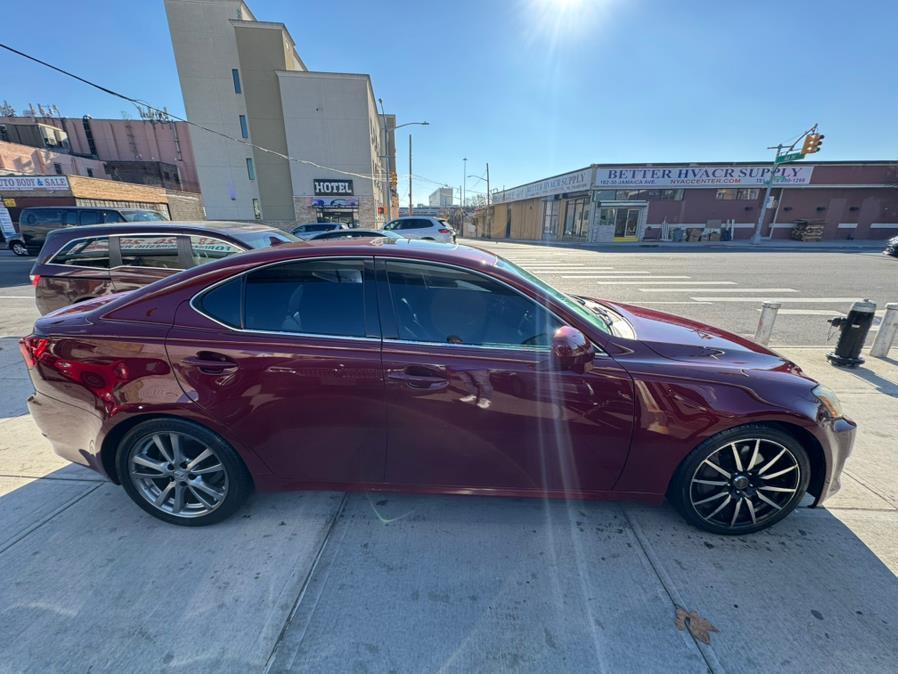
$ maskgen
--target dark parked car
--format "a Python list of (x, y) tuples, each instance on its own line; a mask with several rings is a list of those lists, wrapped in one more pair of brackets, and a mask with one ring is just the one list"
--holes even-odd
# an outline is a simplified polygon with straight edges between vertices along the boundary
[(200, 525), (232, 515), (252, 489), (353, 489), (541, 497), (636, 499), (657, 504), (667, 496), (690, 523), (723, 535), (754, 532), (781, 520), (810, 492), (818, 505), (834, 493), (857, 426), (844, 417), (835, 395), (773, 352), (740, 336), (676, 316), (617, 303), (567, 296), (505, 260), (473, 248), (417, 241), (359, 239), (316, 245), (285, 245), (219, 260), (125, 295), (97, 299), (40, 319), (21, 346), (36, 391), (27, 401), (34, 420), (62, 457), (97, 470), (122, 485), (139, 507), (170, 523)]
[(356, 228), (358, 229), (342, 229), (323, 232), (315, 234), (305, 240), (313, 241), (360, 238), (381, 238), (400, 239), (405, 238), (397, 233), (383, 230), (367, 229)]
[(321, 222), (317, 223), (311, 223), (298, 225), (291, 230), (292, 234), (301, 239), (309, 239), (318, 234), (323, 232), (327, 232), (339, 230), (350, 230), (349, 226), (344, 223)]
[(58, 229), (107, 223), (142, 222), (155, 222), (164, 221), (168, 219), (157, 211), (145, 209), (94, 207), (64, 206), (66, 207), (30, 207), (22, 209), (19, 216), (19, 236), (9, 240), (8, 247), (18, 255), (35, 255), (39, 253), (49, 233)]
[(883, 253), (894, 257), (898, 257), (898, 235), (888, 240), (885, 248)]
[(116, 292), (135, 289), (181, 270), (247, 250), (298, 241), (292, 235), (276, 228), (260, 224), (204, 221), (195, 223), (148, 222), (102, 225), (60, 229), (51, 232), (31, 271), (37, 307), (44, 314), (64, 306)]

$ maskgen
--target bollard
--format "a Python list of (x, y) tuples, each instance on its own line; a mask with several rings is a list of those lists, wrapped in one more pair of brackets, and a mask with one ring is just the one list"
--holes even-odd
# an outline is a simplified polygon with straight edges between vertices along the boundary
[(767, 345), (771, 337), (777, 313), (782, 304), (775, 302), (764, 302), (762, 308), (757, 329), (754, 337), (754, 341), (762, 345)]
[(887, 357), (889, 350), (895, 339), (896, 332), (898, 332), (898, 303), (890, 303), (886, 305), (886, 310), (879, 327), (879, 330), (870, 352), (870, 356), (883, 358)]

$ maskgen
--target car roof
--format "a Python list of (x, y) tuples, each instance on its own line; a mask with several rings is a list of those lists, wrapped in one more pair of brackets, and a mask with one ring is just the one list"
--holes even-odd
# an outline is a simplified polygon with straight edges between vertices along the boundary
[(132, 207), (124, 208), (112, 206), (83, 206), (63, 204), (54, 206), (27, 206), (22, 208), (22, 210), (56, 210), (60, 209), (77, 210), (110, 210), (120, 212), (142, 212), (159, 213), (156, 210), (147, 208), (134, 208)]
[(224, 221), (144, 221), (138, 222), (112, 223), (89, 225), (53, 231), (70, 233), (80, 238), (94, 235), (111, 234), (184, 232), (219, 233), (225, 235), (232, 233), (251, 232), (284, 231), (276, 227), (259, 223), (248, 223)]

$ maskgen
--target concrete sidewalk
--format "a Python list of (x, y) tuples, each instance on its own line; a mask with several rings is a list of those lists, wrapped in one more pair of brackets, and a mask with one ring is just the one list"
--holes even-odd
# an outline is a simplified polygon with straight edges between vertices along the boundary
[(487, 244), (530, 245), (564, 248), (576, 248), (607, 252), (638, 249), (645, 252), (651, 249), (661, 249), (665, 251), (696, 252), (711, 250), (718, 252), (725, 250), (758, 251), (805, 251), (828, 252), (879, 252), (885, 249), (888, 238), (880, 240), (845, 240), (805, 242), (788, 239), (764, 239), (756, 245), (749, 240), (676, 242), (664, 240), (647, 240), (631, 242), (610, 242), (558, 241), (459, 237), (459, 243), (475, 246), (479, 243)]
[[(494, 671), (662, 670), (667, 671), (895, 671), (898, 636), (898, 427), (898, 362), (874, 359), (858, 370), (836, 370), (825, 362), (823, 349), (791, 349), (783, 353), (839, 392), (849, 414), (861, 423), (856, 449), (847, 466), (843, 490), (824, 510), (801, 509), (771, 530), (743, 538), (716, 537), (688, 527), (669, 509), (610, 503), (320, 492), (257, 495), (235, 518), (216, 526), (196, 530), (165, 525), (138, 510), (120, 489), (54, 457), (20, 402), (30, 389), (13, 340), (0, 340), (0, 387), (0, 610), (0, 671), (287, 671)], [(674, 625), (677, 607), (697, 612), (716, 628), (707, 645)]]

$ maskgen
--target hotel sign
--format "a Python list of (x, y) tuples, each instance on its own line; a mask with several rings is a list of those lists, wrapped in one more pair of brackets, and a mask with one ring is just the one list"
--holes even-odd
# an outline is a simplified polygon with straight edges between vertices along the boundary
[[(639, 187), (652, 188), (719, 187), (757, 187), (764, 186), (770, 174), (771, 166), (702, 166), (618, 168), (597, 168), (595, 183), (595, 188)], [(778, 166), (775, 170), (774, 185), (805, 185), (810, 184), (814, 166)]]
[(557, 194), (589, 190), (592, 176), (592, 169), (583, 169), (583, 170), (565, 174), (544, 180), (528, 184), (501, 192), (496, 192), (491, 198), (493, 203), (502, 203), (534, 198), (550, 196)]
[(65, 191), (69, 189), (68, 179), (64, 176), (5, 176), (0, 178), (0, 190), (19, 191), (34, 191), (38, 190)]
[(314, 179), (313, 184), (315, 196), (350, 196), (354, 194), (352, 180)]

